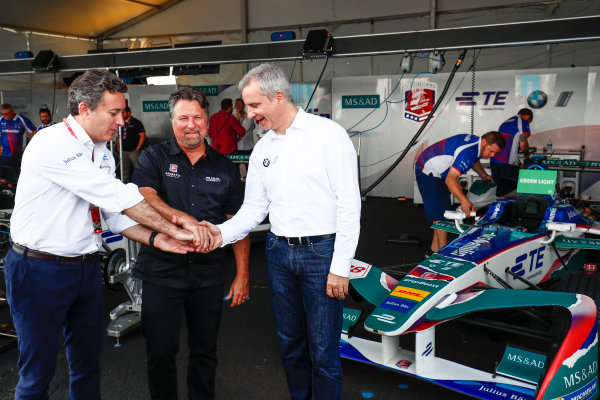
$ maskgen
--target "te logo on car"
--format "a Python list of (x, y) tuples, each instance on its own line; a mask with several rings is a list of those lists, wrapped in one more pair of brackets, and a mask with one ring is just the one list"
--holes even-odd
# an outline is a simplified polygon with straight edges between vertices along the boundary
[[(515, 260), (516, 265), (511, 267), (511, 271), (520, 276), (524, 276), (526, 272), (529, 273), (536, 269), (543, 267), (543, 260), (544, 254), (543, 254), (545, 246), (542, 246), (537, 249), (531, 250), (530, 252), (519, 255)], [(529, 259), (529, 262), (526, 261)]]

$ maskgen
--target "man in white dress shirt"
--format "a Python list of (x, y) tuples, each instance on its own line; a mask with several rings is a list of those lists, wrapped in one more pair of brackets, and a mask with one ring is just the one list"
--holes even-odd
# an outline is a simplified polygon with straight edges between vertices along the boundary
[(47, 389), (54, 374), (60, 336), (63, 331), (70, 372), (69, 400), (100, 400), (100, 357), (103, 335), (103, 310), (101, 272), (97, 252), (101, 245), (100, 213), (104, 217), (111, 231), (164, 250), (181, 253), (195, 250), (188, 242), (195, 239), (195, 245), (202, 245), (201, 231), (192, 232), (178, 228), (152, 209), (133, 184), (124, 184), (115, 178), (115, 162), (106, 144), (123, 124), (121, 112), (124, 108), (126, 87), (114, 74), (104, 70), (90, 70), (73, 82), (68, 93), (69, 116), (60, 123), (44, 129), (44, 134), (35, 136), (25, 151), (11, 222), (11, 235), (14, 243), (5, 260), (7, 296), (18, 337), (20, 378), (15, 393), (15, 400), (47, 398)]
[(339, 340), (342, 326), (343, 300), (348, 293), (349, 272), (360, 232), (360, 196), (357, 177), (356, 152), (345, 130), (334, 121), (303, 112), (292, 103), (290, 84), (280, 68), (270, 64), (263, 64), (248, 72), (238, 85), (248, 109), (248, 116), (268, 132), (255, 146), (251, 156), (243, 206), (233, 218), (220, 225), (203, 224), (210, 227), (217, 246), (234, 242), (244, 237), (269, 214), (271, 229), (266, 241), (267, 274), (283, 364), (292, 400), (340, 400), (342, 379), (339, 351)]

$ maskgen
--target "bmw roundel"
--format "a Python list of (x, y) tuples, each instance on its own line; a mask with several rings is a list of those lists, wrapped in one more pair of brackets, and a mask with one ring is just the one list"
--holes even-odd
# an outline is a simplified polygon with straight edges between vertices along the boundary
[(536, 90), (532, 92), (528, 96), (527, 100), (528, 104), (531, 108), (538, 109), (544, 107), (547, 102), (547, 97), (546, 93), (540, 90)]
[(263, 165), (264, 167), (268, 167), (270, 164), (270, 160), (267, 158), (266, 157), (263, 161)]

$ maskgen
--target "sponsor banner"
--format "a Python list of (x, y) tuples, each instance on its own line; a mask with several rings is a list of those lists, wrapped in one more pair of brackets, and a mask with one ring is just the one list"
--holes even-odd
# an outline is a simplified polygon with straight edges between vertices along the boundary
[(418, 303), (415, 301), (400, 299), (394, 296), (390, 296), (378, 307), (384, 308), (400, 312), (405, 314), (412, 310)]
[(167, 112), (169, 111), (168, 106), (168, 100), (154, 100), (150, 101), (143, 101), (142, 104), (142, 112)]
[(342, 96), (342, 108), (380, 108), (380, 96), (376, 94), (374, 95), (362, 95)]
[(579, 400), (590, 399), (594, 398), (597, 393), (598, 386), (598, 382), (597, 378), (595, 378), (583, 387), (566, 395), (564, 395), (554, 400)]
[(208, 86), (194, 86), (194, 88), (198, 89), (204, 92), (206, 96), (218, 96), (219, 94), (219, 86), (217, 85), (212, 85)]
[(430, 293), (429, 291), (426, 291), (405, 286), (397, 286), (390, 294), (390, 296), (400, 297), (419, 302), (426, 298)]

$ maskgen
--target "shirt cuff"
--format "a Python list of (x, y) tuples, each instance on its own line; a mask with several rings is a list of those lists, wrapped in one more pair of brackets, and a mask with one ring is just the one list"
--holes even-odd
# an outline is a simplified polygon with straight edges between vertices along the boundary
[(223, 247), (227, 245), (233, 241), (231, 230), (227, 227), (226, 223), (225, 223), (217, 225), (221, 233), (222, 239), (222, 243), (220, 247)]
[(349, 277), (349, 275), (351, 264), (351, 259), (348, 258), (338, 257), (334, 253), (332, 260), (330, 268), (330, 273), (343, 277)]

